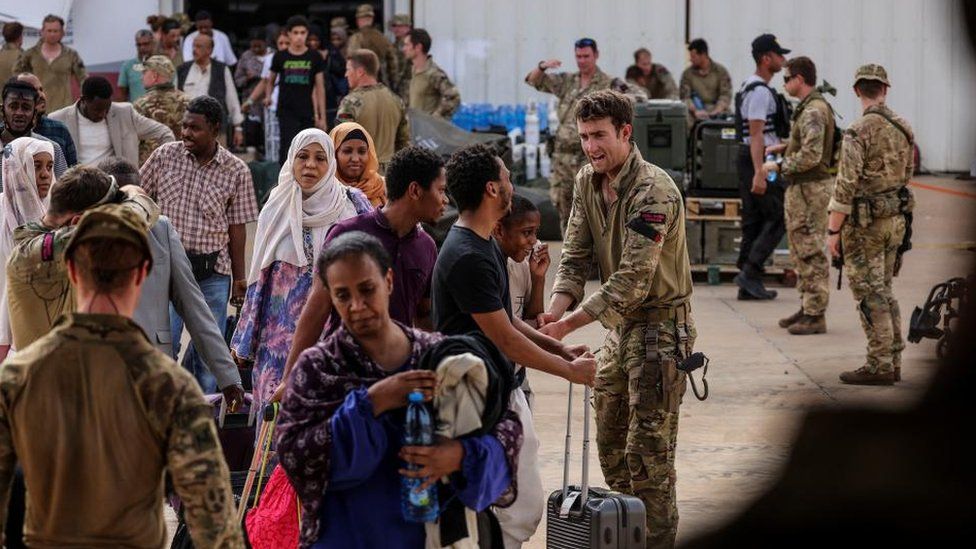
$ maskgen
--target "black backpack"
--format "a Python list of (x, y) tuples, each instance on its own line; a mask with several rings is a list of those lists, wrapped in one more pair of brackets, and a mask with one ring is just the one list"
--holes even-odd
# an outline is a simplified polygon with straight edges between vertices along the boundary
[(757, 81), (750, 83), (735, 94), (735, 116), (736, 138), (741, 142), (742, 138), (748, 134), (748, 122), (743, 119), (741, 113), (741, 107), (745, 95), (760, 86), (764, 87), (769, 90), (772, 94), (776, 103), (776, 111), (772, 114), (767, 116), (764, 131), (773, 130), (780, 139), (788, 139), (790, 131), (790, 122), (793, 110), (792, 106), (784, 96), (764, 82)]

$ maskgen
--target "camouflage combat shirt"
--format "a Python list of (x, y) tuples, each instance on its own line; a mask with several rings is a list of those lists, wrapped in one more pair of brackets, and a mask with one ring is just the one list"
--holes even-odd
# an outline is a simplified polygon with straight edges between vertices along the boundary
[(403, 101), (386, 86), (378, 83), (353, 89), (343, 99), (339, 105), (337, 113), (338, 122), (356, 122), (363, 126), (373, 139), (380, 164), (385, 165), (396, 151), (409, 145), (410, 141), (410, 130)]
[[(693, 291), (686, 239), (683, 201), (679, 190), (671, 178), (660, 168), (644, 161), (636, 146), (632, 146), (631, 152), (617, 176), (610, 181), (587, 164), (577, 174), (571, 215), (568, 222), (562, 255), (552, 291), (571, 295), (589, 315), (609, 329), (615, 328), (626, 318), (638, 318), (644, 309), (669, 308), (688, 302)], [(601, 288), (583, 301), (584, 287), (590, 270), (592, 257), (596, 258), (600, 270)], [(605, 206), (601, 185), (610, 185), (618, 197), (614, 203)]]
[(428, 56), (427, 65), (423, 70), (413, 72), (409, 85), (409, 107), (442, 118), (450, 119), (461, 103), (460, 93), (455, 85), (441, 68)]
[(632, 96), (640, 100), (647, 99), (644, 91), (620, 79), (611, 77), (598, 68), (587, 85), (583, 88), (579, 72), (571, 73), (564, 72), (556, 73), (545, 73), (539, 82), (531, 85), (537, 90), (555, 95), (558, 100), (557, 113), (559, 125), (555, 135), (555, 152), (583, 154), (575, 118), (575, 109), (578, 99), (594, 91), (612, 89)]
[(819, 92), (813, 90), (796, 108), (792, 117), (790, 134), (780, 171), (792, 183), (797, 183), (827, 178), (833, 153), (834, 117), (830, 106)]
[[(854, 198), (874, 196), (897, 189), (907, 184), (914, 171), (913, 134), (910, 124), (883, 104), (868, 107), (860, 118), (853, 122), (844, 134), (834, 192), (827, 210), (851, 215)], [(906, 130), (911, 140), (881, 114), (892, 117)]]
[[(141, 97), (133, 103), (133, 108), (140, 114), (163, 124), (170, 128), (175, 136), (180, 136), (182, 131), (182, 120), (190, 100), (189, 96), (177, 88), (171, 83), (163, 83), (152, 87)], [(148, 141), (141, 141), (139, 150), (140, 165), (146, 162), (149, 156), (162, 142)]]
[[(76, 313), (61, 317), (51, 332), (6, 361), (0, 370), (0, 490), (7, 495), (16, 463), (21, 465), (30, 491), (24, 538), (30, 547), (163, 547), (168, 539), (163, 512), (163, 471), (170, 472), (176, 492), (185, 504), (185, 518), (196, 547), (244, 548), (226, 463), (217, 436), (212, 410), (192, 376), (154, 346), (134, 321), (121, 316)], [(8, 505), (1, 501), (0, 523)]]

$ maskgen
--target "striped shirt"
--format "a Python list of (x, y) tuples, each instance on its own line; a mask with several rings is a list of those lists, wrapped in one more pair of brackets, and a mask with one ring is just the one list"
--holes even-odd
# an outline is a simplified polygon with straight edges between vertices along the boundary
[(201, 166), (181, 141), (164, 144), (156, 149), (140, 170), (143, 189), (155, 200), (176, 229), (187, 252), (198, 254), (220, 251), (216, 269), (219, 274), (231, 275), (229, 249), (229, 227), (255, 221), (258, 211), (251, 174), (246, 164), (219, 144), (217, 154), (209, 161)]

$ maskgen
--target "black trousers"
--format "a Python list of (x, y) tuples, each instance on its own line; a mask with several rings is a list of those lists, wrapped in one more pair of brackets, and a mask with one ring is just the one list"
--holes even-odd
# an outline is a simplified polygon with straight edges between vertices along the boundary
[(737, 265), (741, 269), (747, 263), (760, 270), (778, 245), (786, 231), (784, 217), (784, 201), (785, 189), (781, 182), (769, 183), (765, 195), (755, 195), (751, 193), (752, 180), (755, 173), (748, 147), (740, 146), (738, 160), (739, 192), (742, 203), (741, 215), (742, 237)]
[(12, 481), (11, 490), (7, 512), (7, 517), (5, 527), (5, 547), (9, 549), (18, 549), (26, 547), (23, 540), (23, 530), (25, 518), (26, 506), (26, 489), (22, 469), (18, 466), (15, 471)]
[(305, 129), (315, 127), (314, 121), (314, 117), (305, 117), (286, 112), (282, 113), (279, 108), (278, 114), (280, 143), (279, 148), (279, 164), (283, 165), (287, 159), (289, 149), (292, 141), (299, 132)]

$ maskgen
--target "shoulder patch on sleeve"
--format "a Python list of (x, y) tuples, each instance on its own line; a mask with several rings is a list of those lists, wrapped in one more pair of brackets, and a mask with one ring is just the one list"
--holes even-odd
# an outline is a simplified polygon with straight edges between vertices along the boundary
[(663, 239), (663, 235), (652, 226), (651, 223), (658, 223), (653, 221), (647, 221), (644, 216), (660, 216), (663, 223), (664, 214), (648, 213), (645, 212), (631, 219), (626, 225), (628, 228), (657, 243), (661, 243)]

